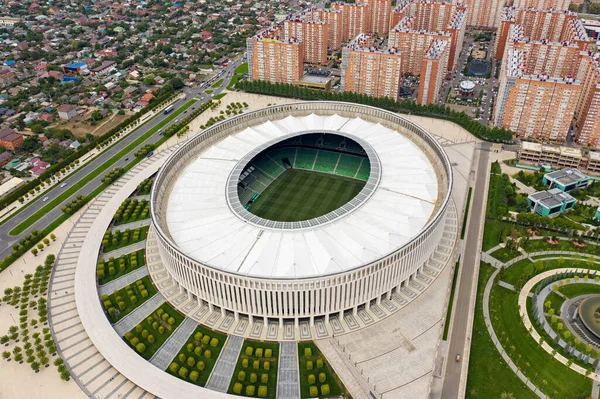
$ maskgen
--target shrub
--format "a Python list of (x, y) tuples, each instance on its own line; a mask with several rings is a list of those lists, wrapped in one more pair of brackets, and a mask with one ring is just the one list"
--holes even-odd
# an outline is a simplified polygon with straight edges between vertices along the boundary
[(242, 358), (242, 367), (247, 368), (248, 366), (248, 359), (244, 358), (243, 360)]
[(209, 344), (211, 338), (209, 337), (211, 336), (206, 335), (202, 338), (202, 342), (207, 345), (208, 344)]
[(140, 324), (139, 324), (135, 327), (136, 331), (136, 332), (140, 333), (143, 329), (142, 325)]
[(144, 352), (146, 348), (145, 344), (141, 343), (138, 343), (136, 346), (136, 350), (141, 353), (143, 353)]
[(308, 384), (315, 384), (316, 379), (314, 374), (309, 374), (308, 377)]
[(307, 357), (311, 357), (312, 355), (312, 351), (310, 347), (306, 347), (304, 350), (304, 356)]
[(212, 338), (210, 341), (210, 346), (213, 347), (217, 347), (219, 343), (219, 340), (216, 338)]
[(255, 356), (261, 358), (259, 357), (263, 357), (263, 348), (257, 348), (255, 352)]
[(168, 324), (171, 325), (173, 325), (175, 323), (175, 319), (172, 317), (171, 316), (168, 320)]
[(268, 374), (264, 373), (262, 374), (261, 375), (261, 383), (264, 384), (268, 383)]
[(193, 352), (194, 352), (195, 355), (200, 356), (202, 353), (202, 347), (199, 346), (195, 348)]
[(319, 373), (319, 381), (322, 385), (326, 380), (326, 374), (324, 373)]
[(323, 368), (324, 364), (323, 359), (319, 358), (320, 359), (317, 359), (316, 363), (316, 367), (319, 368)]
[(188, 352), (192, 352), (194, 349), (194, 345), (192, 343), (188, 343), (190, 344), (187, 344), (186, 348)]
[(261, 385), (258, 389), (258, 397), (262, 398), (266, 398), (267, 396), (267, 386)]
[(272, 356), (272, 349), (265, 349), (265, 353), (264, 356), (268, 358), (271, 358)]
[(163, 334), (165, 330), (163, 326), (159, 326), (158, 328), (158, 332), (161, 334)]
[(147, 338), (149, 334), (147, 330), (144, 329), (142, 332), (142, 334), (141, 334), (144, 339), (146, 339)]
[(313, 368), (313, 362), (311, 361), (307, 361), (306, 364), (306, 369), (308, 370), (312, 370)]
[(245, 370), (244, 372), (243, 370), (238, 372), (238, 377), (237, 375), (238, 380), (243, 382), (244, 380), (245, 382), (246, 376)]
[(317, 397), (318, 395), (318, 390), (316, 386), (310, 386), (309, 391), (309, 396), (313, 397)]
[(235, 383), (233, 388), (233, 392), (236, 394), (240, 395), (242, 392), (243, 385), (240, 383)]
[(130, 342), (132, 346), (136, 346), (139, 342), (139, 338), (135, 337), (133, 337), (130, 341)]
[(194, 336), (194, 339), (197, 341), (201, 341), (203, 334), (201, 332), (197, 332)]
[(205, 368), (205, 363), (202, 361), (198, 361), (198, 363), (196, 365), (197, 369), (201, 371), (203, 371)]
[(124, 337), (128, 340), (130, 340), (133, 336), (132, 332), (128, 331), (129, 332), (126, 332)]
[(204, 351), (204, 357), (208, 359), (209, 358), (211, 357), (212, 353), (211, 351), (207, 349), (207, 350)]
[(178, 356), (178, 360), (181, 362), (185, 362), (186, 361), (186, 357), (184, 353), (180, 353)]
[(187, 365), (190, 367), (194, 367), (196, 362), (194, 358), (190, 356), (190, 357), (187, 358)]
[(149, 340), (147, 341), (151, 344), (153, 344), (155, 341), (155, 337), (151, 334), (150, 334), (147, 339)]
[(266, 371), (270, 370), (270, 361), (264, 361), (263, 366), (265, 371), (266, 369)]
[(179, 366), (176, 362), (172, 362), (169, 367), (169, 370), (174, 373), (178, 371)]
[(180, 377), (185, 378), (187, 377), (188, 373), (188, 369), (184, 367), (181, 367), (178, 373)]
[(196, 370), (190, 372), (190, 377), (188, 378), (194, 382), (196, 382), (199, 376), (199, 374)]
[(258, 370), (260, 365), (260, 362), (258, 360), (254, 360), (253, 363), (253, 369)]
[(256, 383), (258, 378), (257, 379), (257, 374), (255, 373), (251, 373), (250, 376), (250, 383)]
[(253, 347), (248, 346), (245, 351), (245, 354), (248, 356), (252, 356), (253, 354)]
[(168, 313), (164, 313), (161, 317), (163, 321), (167, 321), (169, 318), (169, 317)]
[(321, 394), (324, 396), (326, 396), (330, 394), (330, 388), (328, 384), (325, 384), (321, 386)]
[(157, 329), (159, 325), (158, 326), (158, 322), (154, 321), (152, 324), (152, 326), (155, 330)]
[(253, 385), (248, 385), (247, 387), (246, 385), (245, 394), (247, 396), (254, 396), (255, 392), (255, 386)]
[(164, 310), (162, 309), (158, 309), (157, 312), (156, 312), (159, 317), (163, 315), (164, 314)]

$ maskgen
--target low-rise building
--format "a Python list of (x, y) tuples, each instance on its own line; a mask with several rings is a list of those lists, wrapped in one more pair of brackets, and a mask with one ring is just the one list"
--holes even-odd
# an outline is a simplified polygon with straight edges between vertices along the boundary
[(574, 207), (576, 203), (576, 199), (569, 194), (564, 192), (557, 188), (538, 192), (529, 195), (528, 198), (532, 211), (542, 216), (551, 217), (557, 216), (561, 213)]
[(77, 108), (75, 105), (67, 104), (63, 104), (57, 108), (58, 114), (60, 118), (60, 119), (67, 120), (67, 121), (73, 118), (77, 115)]
[(563, 192), (567, 192), (576, 189), (581, 189), (587, 187), (590, 181), (589, 177), (577, 169), (569, 168), (565, 168), (560, 170), (555, 171), (545, 174), (543, 178), (543, 183), (550, 189), (557, 188)]
[(0, 146), (6, 149), (14, 151), (20, 147), (23, 144), (24, 140), (23, 136), (17, 133), (11, 129), (0, 129)]

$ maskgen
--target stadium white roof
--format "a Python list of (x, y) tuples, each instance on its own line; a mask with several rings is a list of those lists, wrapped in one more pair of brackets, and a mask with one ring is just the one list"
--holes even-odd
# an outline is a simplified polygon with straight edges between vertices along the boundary
[[(432, 164), (423, 151), (404, 135), (383, 126), (357, 118), (349, 119), (337, 115), (323, 116), (313, 114), (305, 117), (288, 117), (259, 124), (229, 136), (205, 150), (189, 161), (171, 185), (166, 202), (166, 224), (171, 237), (182, 252), (204, 264), (233, 273), (262, 278), (305, 278), (338, 273), (363, 265), (389, 254), (415, 237), (433, 216), (436, 201), (441, 200), (438, 190), (438, 177)], [(361, 139), (369, 144), (378, 156), (381, 167), (380, 181), (372, 194), (361, 206), (333, 221), (308, 228), (292, 230), (266, 228), (249, 222), (232, 211), (226, 198), (227, 183), (231, 173), (241, 159), (255, 148), (273, 140), (301, 131), (336, 131), (340, 134)]]

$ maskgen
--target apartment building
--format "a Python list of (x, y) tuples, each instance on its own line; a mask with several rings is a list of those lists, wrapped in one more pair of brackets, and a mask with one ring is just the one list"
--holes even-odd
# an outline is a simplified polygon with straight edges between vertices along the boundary
[(574, 117), (574, 123), (577, 134), (576, 139), (577, 143), (591, 147), (596, 148), (600, 147), (600, 53), (582, 52), (577, 76), (582, 82), (582, 93), (579, 100)]
[(328, 27), (326, 23), (318, 19), (312, 17), (315, 15), (311, 13), (307, 13), (302, 15), (292, 17), (283, 23), (283, 34), (285, 41), (295, 40), (303, 43), (304, 51), (304, 62), (314, 64), (319, 64), (324, 65), (328, 63)]
[(370, 6), (371, 20), (371, 32), (381, 34), (386, 34), (389, 32), (390, 28), (391, 0), (364, 0), (364, 2)]
[(282, 26), (277, 26), (260, 30), (256, 35), (247, 39), (247, 53), (249, 72), (249, 79), (254, 80), (261, 80), (273, 83), (280, 83), (297, 84), (302, 77), (303, 73), (304, 55), (304, 42), (294, 39), (287, 40), (283, 37)]
[(437, 103), (442, 83), (447, 70), (448, 59), (450, 50), (450, 44), (448, 40), (435, 39), (431, 44), (429, 49), (423, 58), (420, 74), (421, 79), (417, 99), (417, 103), (423, 105), (433, 103)]
[(514, 0), (513, 6), (519, 8), (529, 8), (541, 10), (568, 10), (571, 2), (570, 0)]
[(342, 10), (342, 40), (345, 41), (353, 40), (355, 37), (364, 32), (371, 32), (372, 24), (371, 8), (369, 4), (361, 3), (346, 3), (336, 2), (331, 4), (331, 9), (336, 10)]
[(342, 50), (341, 81), (343, 91), (358, 93), (376, 97), (387, 97), (398, 100), (402, 73), (402, 58), (400, 52), (394, 49), (380, 49), (375, 46), (374, 36), (369, 33), (361, 33)]
[(311, 12), (314, 18), (324, 22), (327, 26), (327, 43), (328, 49), (332, 50), (341, 49), (343, 38), (343, 11), (340, 9), (313, 9), (309, 11)]
[(500, 17), (505, 3), (504, 0), (460, 0), (467, 5), (468, 14), (467, 19), (467, 25), (471, 27), (487, 29), (499, 27), (500, 21)]

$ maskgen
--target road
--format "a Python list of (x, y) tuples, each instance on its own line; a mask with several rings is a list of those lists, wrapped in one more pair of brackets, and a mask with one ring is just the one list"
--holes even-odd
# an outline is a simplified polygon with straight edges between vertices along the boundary
[[(48, 202), (55, 198), (116, 155), (122, 150), (147, 132), (168, 117), (161, 112), (144, 125), (120, 140), (110, 148), (106, 150), (87, 164), (63, 180), (66, 186), (62, 188), (58, 185), (40, 197), (19, 213), (5, 222), (0, 228), (0, 260), (12, 253), (12, 245), (35, 229), (41, 231), (62, 215), (61, 209), (79, 195), (89, 195), (102, 184), (101, 180), (105, 174), (116, 167), (122, 167), (135, 160), (134, 153), (144, 145), (154, 143), (163, 138), (158, 134), (154, 134), (138, 146), (115, 162), (106, 172), (102, 173), (41, 218), (20, 235), (12, 236), (8, 233), (47, 204), (41, 199), (48, 196)], [(210, 98), (204, 91), (208, 89), (214, 90), (211, 95), (215, 96), (223, 91), (229, 82), (234, 71), (243, 61), (240, 57), (221, 70), (223, 74), (215, 79), (216, 82), (223, 77), (223, 83), (217, 88), (212, 88), (209, 83), (204, 87), (194, 87), (185, 89), (186, 98), (173, 104), (175, 110), (194, 98), (200, 98), (199, 103), (204, 102)], [(182, 115), (168, 123), (165, 127), (172, 125), (177, 120), (186, 116)]]
[(491, 146), (489, 143), (483, 143), (482, 148), (479, 152), (479, 159), (471, 209), (469, 219), (462, 264), (460, 271), (460, 280), (459, 291), (455, 293), (456, 301), (453, 317), (451, 335), (448, 352), (448, 357), (442, 393), (441, 397), (445, 399), (458, 398), (463, 360), (456, 363), (455, 358), (456, 354), (463, 354), (466, 342), (470, 347), (471, 342), (466, 338), (471, 336), (471, 331), (468, 331), (470, 314), (475, 311), (471, 307), (471, 298), (473, 287), (476, 283), (475, 272), (479, 267), (479, 255), (480, 249), (479, 238), (482, 233), (481, 228), (481, 222), (484, 217), (485, 191), (487, 180), (487, 165), (489, 157), (489, 150)]

